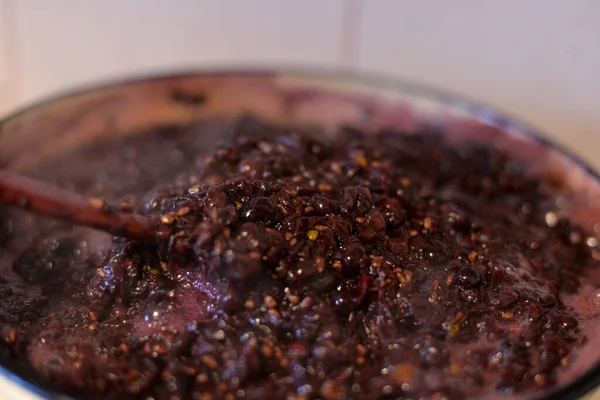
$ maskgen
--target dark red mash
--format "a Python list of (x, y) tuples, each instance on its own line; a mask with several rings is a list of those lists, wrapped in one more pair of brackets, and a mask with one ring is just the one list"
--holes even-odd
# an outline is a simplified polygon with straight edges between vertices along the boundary
[[(103, 195), (126, 200), (138, 212), (154, 217), (158, 225), (156, 245), (115, 238), (100, 254), (91, 249), (102, 242), (100, 235), (2, 210), (2, 277), (0, 281), (0, 359), (7, 365), (18, 363), (33, 377), (59, 391), (87, 399), (418, 399), (483, 399), (494, 393), (528, 395), (552, 386), (563, 369), (571, 363), (585, 338), (578, 325), (579, 314), (558, 300), (562, 295), (578, 291), (585, 269), (599, 267), (597, 241), (557, 214), (557, 200), (548, 195), (546, 184), (526, 179), (522, 166), (500, 151), (473, 145), (454, 147), (444, 141), (443, 131), (411, 136), (388, 130), (371, 137), (350, 129), (330, 143), (246, 118), (237, 125), (235, 139), (206, 158), (200, 157), (199, 146), (183, 128), (161, 129), (118, 144), (98, 144), (56, 165), (72, 165), (72, 185), (85, 193), (100, 191)], [(82, 162), (97, 171), (80, 178), (77, 171)], [(27, 233), (10, 247), (19, 225)], [(159, 182), (171, 182), (150, 190)]]

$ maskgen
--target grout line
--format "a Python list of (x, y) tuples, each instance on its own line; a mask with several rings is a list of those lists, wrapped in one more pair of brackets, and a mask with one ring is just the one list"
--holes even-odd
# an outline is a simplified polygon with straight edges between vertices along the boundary
[(8, 90), (6, 86), (8, 86), (8, 82), (7, 82), (9, 74), (8, 69), (8, 55), (6, 35), (7, 28), (6, 23), (6, 0), (0, 0), (0, 114), (6, 107), (7, 99), (6, 99)]
[(5, 47), (6, 47), (4, 38), (5, 36), (3, 32), (5, 28), (4, 14), (5, 2), (4, 0), (0, 0), (0, 82), (5, 79), (7, 72), (6, 62), (5, 55), (6, 51)]
[(361, 40), (360, 39), (362, 32), (363, 12), (365, 4), (365, 0), (344, 0), (342, 9), (341, 34), (338, 62), (342, 68), (354, 70), (358, 67)]
[(4, 52), (3, 57), (4, 57), (3, 66), (5, 70), (4, 76), (4, 80), (0, 80), (1, 93), (0, 100), (1, 112), (6, 111), (16, 105), (20, 97), (21, 82), (21, 78), (19, 42), (17, 32), (17, 0), (0, 0), (0, 7), (2, 10), (0, 13), (0, 29), (1, 33), (0, 38)]

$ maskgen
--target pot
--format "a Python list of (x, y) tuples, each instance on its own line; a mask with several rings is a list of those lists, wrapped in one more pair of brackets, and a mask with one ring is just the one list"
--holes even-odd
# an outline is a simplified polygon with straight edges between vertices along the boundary
[[(573, 155), (544, 139), (544, 135), (524, 124), (484, 106), (457, 96), (405, 82), (374, 77), (287, 70), (220, 70), (182, 73), (136, 79), (102, 85), (50, 99), (13, 114), (0, 122), (0, 166), (31, 175), (62, 182), (69, 179), (73, 171), (44, 176), (44, 167), (68, 154), (76, 154), (79, 148), (100, 141), (112, 140), (138, 134), (149, 128), (211, 121), (220, 125), (242, 114), (251, 114), (270, 122), (320, 127), (326, 135), (334, 135), (340, 125), (351, 125), (370, 132), (389, 127), (410, 133), (425, 123), (443, 125), (451, 141), (475, 141), (506, 149), (528, 166), (528, 173), (537, 178), (559, 180), (566, 183), (567, 190), (555, 194), (563, 200), (563, 210), (574, 221), (590, 232), (598, 231), (600, 221), (600, 176)], [(600, 383), (600, 335), (595, 334), (600, 326), (599, 317), (590, 314), (586, 327), (589, 340), (578, 352), (574, 363), (561, 373), (557, 388), (541, 395), (540, 399), (581, 399)], [(67, 399), (29, 376), (21, 365), (5, 364), (0, 367), (0, 391), (4, 399), (25, 400), (44, 399)], [(78, 172), (78, 178), (85, 177), (85, 168)], [(591, 303), (593, 299), (583, 296), (581, 301)], [(0, 272), (7, 267), (0, 264)]]

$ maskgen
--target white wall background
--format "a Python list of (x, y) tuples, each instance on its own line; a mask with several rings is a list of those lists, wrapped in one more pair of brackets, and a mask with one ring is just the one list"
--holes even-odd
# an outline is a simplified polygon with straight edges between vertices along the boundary
[(595, 112), (600, 102), (600, 1), (594, 0), (455, 0), (451, 2), (440, 0), (305, 0), (301, 1), (261, 0), (254, 1), (234, 0), (0, 0), (0, 114), (47, 95), (75, 86), (112, 77), (184, 67), (242, 64), (303, 65), (352, 68), (400, 76), (442, 87), (487, 102), (534, 124), (599, 166), (600, 112)]

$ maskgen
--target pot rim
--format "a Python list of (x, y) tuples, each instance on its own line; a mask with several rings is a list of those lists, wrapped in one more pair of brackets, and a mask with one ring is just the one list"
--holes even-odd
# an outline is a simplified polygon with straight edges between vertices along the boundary
[[(178, 78), (209, 76), (230, 77), (289, 76), (343, 83), (357, 83), (367, 87), (385, 89), (427, 99), (445, 106), (459, 110), (466, 116), (504, 129), (508, 128), (516, 130), (532, 141), (555, 150), (581, 168), (593, 179), (600, 182), (600, 174), (574, 153), (560, 145), (547, 139), (544, 132), (494, 107), (488, 106), (484, 103), (445, 89), (399, 77), (390, 77), (379, 74), (306, 67), (228, 67), (215, 67), (175, 69), (169, 72), (157, 73), (129, 74), (123, 77), (103, 80), (92, 84), (80, 85), (74, 89), (54, 93), (16, 109), (0, 119), (0, 129), (14, 119), (57, 102), (90, 92), (112, 88), (127, 84), (150, 82)], [(542, 396), (533, 397), (536, 400), (574, 400), (582, 398), (600, 385), (600, 359), (578, 378), (570, 383)], [(0, 365), (0, 376), (42, 399), (53, 400), (74, 400), (74, 397), (61, 394), (46, 384), (41, 384), (27, 377), (26, 368), (20, 365), (12, 366)]]

